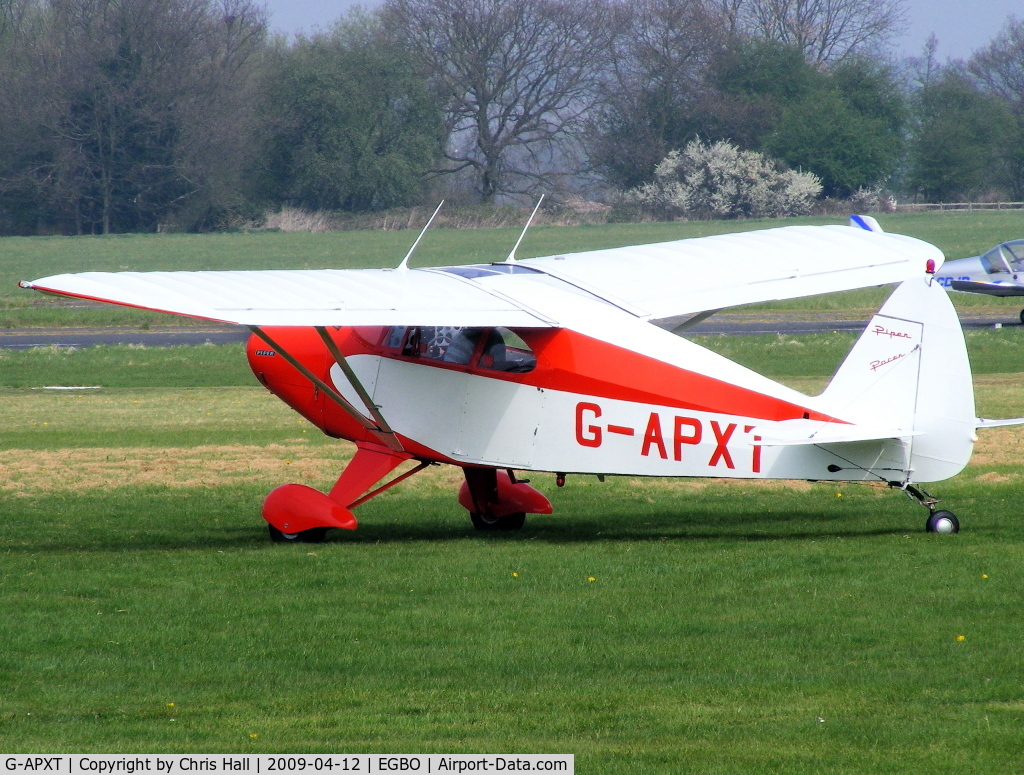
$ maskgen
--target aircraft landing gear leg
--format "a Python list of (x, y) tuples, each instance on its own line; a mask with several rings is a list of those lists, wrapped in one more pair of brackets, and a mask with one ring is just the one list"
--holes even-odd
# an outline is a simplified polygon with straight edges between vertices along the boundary
[(461, 506), (470, 512), (471, 520), (475, 528), (482, 531), (514, 531), (523, 528), (526, 514), (552, 514), (552, 505), (546, 497), (528, 484), (529, 480), (517, 479), (511, 469), (499, 470), (488, 468), (465, 467), (464, 472), (466, 481), (459, 490), (458, 500)]
[(477, 530), (486, 531), (509, 531), (521, 529), (525, 522), (525, 512), (516, 512), (501, 514), (498, 477), (498, 470), (491, 468), (465, 468), (464, 472), (472, 506), (469, 510), (472, 523)]
[(327, 528), (356, 529), (357, 521), (351, 510), (425, 467), (428, 463), (424, 462), (362, 497), (356, 497), (411, 457), (407, 454), (397, 454), (384, 446), (359, 442), (355, 454), (328, 495), (301, 484), (284, 484), (272, 491), (264, 501), (262, 512), (268, 526), (271, 540), (276, 543), (318, 543), (324, 540)]
[(954, 534), (959, 532), (960, 527), (958, 519), (953, 512), (946, 510), (939, 510), (935, 508), (939, 500), (926, 491), (909, 483), (889, 482), (889, 486), (901, 489), (912, 499), (929, 509), (929, 515), (925, 525), (926, 532), (935, 533)]

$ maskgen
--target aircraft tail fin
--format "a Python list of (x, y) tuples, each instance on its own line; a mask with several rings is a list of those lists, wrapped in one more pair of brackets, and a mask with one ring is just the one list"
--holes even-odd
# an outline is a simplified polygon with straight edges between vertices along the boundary
[(958, 473), (968, 463), (975, 438), (976, 421), (970, 364), (958, 316), (941, 285), (924, 276), (903, 282), (872, 319), (820, 398), (823, 409), (836, 417), (856, 424), (897, 430), (907, 449), (908, 480), (923, 482), (943, 480)]

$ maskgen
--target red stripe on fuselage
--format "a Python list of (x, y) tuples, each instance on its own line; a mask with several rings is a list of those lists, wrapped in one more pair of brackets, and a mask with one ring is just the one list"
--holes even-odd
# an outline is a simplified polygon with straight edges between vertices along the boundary
[(826, 421), (837, 421), (831, 417), (799, 405), (696, 372), (566, 329), (537, 331), (521, 330), (517, 332), (533, 347), (538, 359), (538, 369), (525, 375), (501, 375), (530, 385), (582, 395), (683, 409), (773, 421), (802, 418)]

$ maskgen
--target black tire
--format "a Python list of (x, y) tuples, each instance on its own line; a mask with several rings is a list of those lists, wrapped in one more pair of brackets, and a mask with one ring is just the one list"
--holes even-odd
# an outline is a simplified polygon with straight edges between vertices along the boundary
[(470, 512), (470, 517), (473, 524), (476, 529), (482, 531), (513, 531), (521, 529), (524, 525), (526, 516), (525, 513), (514, 513), (496, 518), (489, 515), (483, 515), (474, 512)]
[(268, 524), (268, 527), (271, 540), (276, 543), (320, 543), (325, 540), (326, 532), (328, 528), (322, 527), (310, 529), (293, 534), (280, 531), (272, 525)]
[(926, 523), (926, 532), (933, 533), (938, 533), (955, 534), (959, 532), (960, 526), (957, 517), (951, 512), (947, 510), (939, 510), (931, 513)]
[(1020, 317), (1021, 323), (1024, 324), (1024, 310), (1022, 310), (1019, 317)]

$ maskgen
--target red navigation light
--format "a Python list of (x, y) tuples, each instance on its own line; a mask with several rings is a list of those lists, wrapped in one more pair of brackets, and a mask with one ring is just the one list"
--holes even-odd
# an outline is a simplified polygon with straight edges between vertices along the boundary
[(928, 259), (926, 263), (926, 272), (929, 274), (935, 274), (936, 270), (936, 263), (934, 259)]

